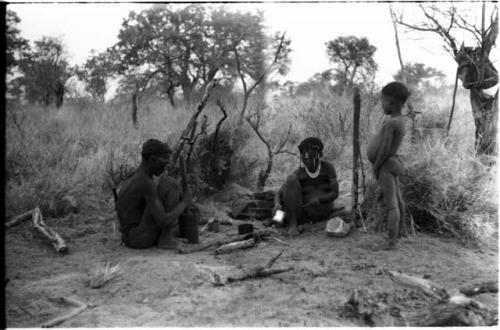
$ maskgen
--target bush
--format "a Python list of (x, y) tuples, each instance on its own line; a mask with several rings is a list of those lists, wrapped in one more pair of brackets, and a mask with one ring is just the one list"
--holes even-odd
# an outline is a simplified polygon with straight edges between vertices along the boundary
[[(412, 216), (415, 223), (421, 230), (439, 234), (446, 234), (467, 243), (477, 243), (483, 239), (493, 237), (497, 226), (497, 196), (495, 185), (496, 166), (491, 167), (483, 165), (470, 148), (463, 148), (445, 139), (429, 139), (423, 141), (418, 145), (410, 145), (406, 155), (402, 156), (405, 164), (405, 173), (400, 177), (405, 202), (408, 210), (407, 217)], [(368, 223), (372, 225), (379, 221), (382, 216), (385, 220), (385, 215), (380, 206), (380, 190), (375, 182), (371, 181), (368, 185), (367, 193), (363, 205), (364, 213), (368, 215)]]

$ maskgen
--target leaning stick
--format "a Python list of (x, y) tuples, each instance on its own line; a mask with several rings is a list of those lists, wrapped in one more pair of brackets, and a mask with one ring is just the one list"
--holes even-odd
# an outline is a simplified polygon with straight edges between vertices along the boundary
[(60, 297), (58, 300), (63, 303), (66, 303), (72, 305), (76, 307), (72, 312), (66, 315), (52, 319), (46, 322), (41, 325), (42, 328), (46, 328), (53, 327), (60, 324), (68, 319), (69, 319), (75, 316), (80, 313), (87, 308), (87, 305), (79, 301), (69, 298), (64, 297)]
[(35, 210), (31, 210), (15, 217), (11, 220), (9, 222), (5, 223), (5, 228), (10, 228), (20, 224), (21, 223), (31, 218), (34, 211)]
[(49, 227), (44, 223), (42, 215), (40, 210), (38, 207), (33, 210), (33, 214), (32, 219), (34, 228), (37, 230), (51, 242), (57, 252), (62, 254), (67, 252), (68, 248), (65, 242), (59, 234)]
[(228, 277), (227, 280), (229, 282), (233, 282), (240, 281), (251, 278), (260, 278), (289, 271), (293, 269), (293, 267), (281, 268), (271, 269), (272, 266), (281, 255), (283, 254), (284, 250), (283, 250), (268, 261), (265, 266), (258, 266), (250, 268), (245, 269), (238, 273)]
[(276, 256), (269, 260), (265, 267), (266, 268), (271, 268), (272, 266), (276, 261), (283, 253), (286, 250), (283, 250), (276, 255)]

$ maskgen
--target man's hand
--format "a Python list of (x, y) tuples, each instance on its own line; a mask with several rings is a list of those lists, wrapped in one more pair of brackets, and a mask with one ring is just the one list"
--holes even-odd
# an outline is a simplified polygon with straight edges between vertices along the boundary
[(304, 206), (302, 207), (316, 206), (320, 204), (321, 203), (320, 198), (319, 196), (314, 196), (312, 199), (312, 200), (307, 203), (301, 206)]
[(278, 210), (282, 210), (282, 206), (278, 203), (275, 203), (273, 208), (272, 211), (272, 215), (274, 216)]

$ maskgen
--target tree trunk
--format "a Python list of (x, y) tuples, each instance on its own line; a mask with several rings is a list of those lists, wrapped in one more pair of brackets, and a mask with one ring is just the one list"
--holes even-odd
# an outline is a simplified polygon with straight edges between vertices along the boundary
[(476, 128), (475, 135), (475, 140), (476, 152), (479, 154), (486, 154), (491, 155), (497, 153), (497, 146), (496, 142), (498, 113), (498, 89), (494, 96), (489, 95), (478, 89), (470, 89), (470, 100)]
[(137, 126), (137, 112), (138, 108), (137, 99), (137, 93), (134, 93), (132, 97), (132, 119), (134, 126)]
[(360, 114), (361, 102), (359, 89), (355, 87), (354, 91), (353, 102), (354, 106), (353, 117), (353, 156), (352, 179), (351, 195), (352, 199), (352, 215), (356, 224), (358, 221), (357, 213), (358, 207), (358, 179), (359, 163), (361, 155), (360, 156), (359, 133), (359, 128)]
[(170, 85), (166, 91), (166, 93), (168, 97), (170, 103), (173, 108), (175, 108), (174, 93), (174, 88), (175, 88), (172, 84), (171, 87)]

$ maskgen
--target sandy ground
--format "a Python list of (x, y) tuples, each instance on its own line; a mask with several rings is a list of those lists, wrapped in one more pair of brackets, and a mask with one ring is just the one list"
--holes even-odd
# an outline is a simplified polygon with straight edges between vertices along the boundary
[[(366, 288), (375, 292), (386, 292), (399, 295), (402, 301), (411, 300), (414, 293), (395, 284), (379, 270), (384, 268), (428, 278), (449, 288), (453, 288), (468, 283), (498, 279), (498, 253), (496, 244), (473, 249), (460, 246), (454, 241), (422, 234), (403, 240), (397, 252), (374, 251), (373, 246), (380, 242), (382, 235), (357, 231), (343, 239), (327, 237), (324, 231), (325, 223), (318, 223), (297, 238), (279, 237), (282, 242), (272, 239), (262, 242), (252, 248), (218, 256), (214, 255), (213, 249), (185, 255), (159, 249), (133, 250), (121, 246), (112, 229), (113, 213), (109, 212), (94, 216), (87, 214), (73, 214), (61, 219), (46, 219), (47, 223), (65, 237), (70, 247), (70, 254), (58, 257), (53, 249), (35, 234), (27, 222), (6, 232), (6, 271), (9, 281), (6, 287), (6, 311), (8, 327), (39, 327), (43, 322), (71, 311), (72, 307), (55, 302), (51, 299), (63, 296), (76, 299), (89, 305), (88, 309), (61, 324), (61, 327), (137, 327), (194, 326), (351, 326), (361, 324), (341, 317), (339, 311), (354, 289)], [(293, 270), (273, 276), (214, 286), (214, 273), (224, 277), (243, 267), (264, 264), (284, 248), (284, 252), (274, 267), (293, 266)], [(87, 283), (91, 271), (107, 262), (120, 265), (123, 272), (102, 288), (92, 290)], [(483, 294), (476, 298), (497, 309), (497, 295)], [(224, 235), (237, 232), (237, 225), (221, 226)]]

